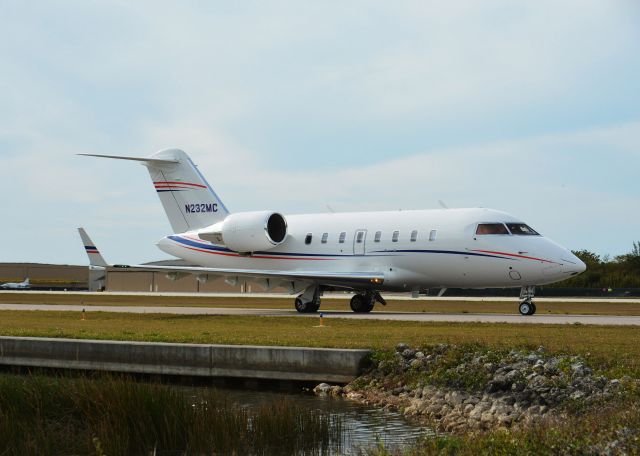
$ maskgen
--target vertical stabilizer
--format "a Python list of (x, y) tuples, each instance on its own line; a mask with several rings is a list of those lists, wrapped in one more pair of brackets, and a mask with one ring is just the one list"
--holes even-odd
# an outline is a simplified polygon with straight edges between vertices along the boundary
[(185, 152), (178, 149), (165, 149), (147, 158), (99, 155), (91, 154), (79, 154), (90, 156), (136, 161), (140, 162), (147, 167), (151, 178), (174, 232), (181, 233), (206, 227), (225, 219), (229, 212), (220, 199)]
[(104, 259), (97, 248), (83, 228), (77, 228), (81, 238), (91, 266), (105, 267), (109, 265)]
[(175, 161), (175, 163), (166, 164), (162, 162), (149, 161), (144, 163), (148, 170), (155, 188), (166, 212), (174, 232), (179, 233), (202, 228), (224, 220), (229, 213), (227, 209), (186, 153), (178, 149), (167, 149), (157, 153), (149, 158), (160, 160)]

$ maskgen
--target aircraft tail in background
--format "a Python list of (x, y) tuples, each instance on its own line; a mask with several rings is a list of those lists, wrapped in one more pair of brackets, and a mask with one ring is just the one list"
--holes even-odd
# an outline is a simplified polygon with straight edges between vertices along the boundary
[(77, 228), (81, 238), (91, 266), (106, 267), (109, 265), (102, 256), (99, 251), (86, 232), (83, 228)]

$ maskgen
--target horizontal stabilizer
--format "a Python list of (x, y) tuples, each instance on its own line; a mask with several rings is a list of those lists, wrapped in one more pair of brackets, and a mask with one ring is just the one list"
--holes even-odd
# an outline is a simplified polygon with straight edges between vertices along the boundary
[(134, 157), (118, 156), (105, 155), (95, 154), (77, 154), (83, 156), (95, 157), (117, 159), (144, 162), (148, 163), (159, 164), (173, 164), (178, 163), (178, 160), (157, 159), (149, 158)]

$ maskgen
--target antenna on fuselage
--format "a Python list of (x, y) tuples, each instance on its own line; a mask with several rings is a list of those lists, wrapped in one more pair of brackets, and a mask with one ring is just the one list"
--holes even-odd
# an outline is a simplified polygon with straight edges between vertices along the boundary
[(442, 200), (438, 200), (439, 205), (444, 209), (449, 209), (449, 208)]

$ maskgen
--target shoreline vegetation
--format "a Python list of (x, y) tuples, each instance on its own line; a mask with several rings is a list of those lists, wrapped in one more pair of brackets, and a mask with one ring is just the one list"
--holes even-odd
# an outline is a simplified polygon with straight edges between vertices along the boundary
[(136, 382), (124, 376), (103, 376), (81, 377), (0, 374), (0, 455), (38, 454), (42, 455), (79, 454), (103, 456), (114, 455), (258, 454), (263, 455), (302, 454), (339, 454), (342, 450), (344, 429), (341, 417), (322, 410), (309, 410), (288, 400), (273, 402), (250, 408), (230, 403), (213, 388), (202, 388), (196, 396), (190, 391), (162, 384)]
[(498, 349), (479, 344), (448, 345), (442, 344), (413, 348), (400, 343), (395, 350), (378, 351), (372, 356), (372, 369), (344, 387), (321, 384), (314, 389), (315, 394), (339, 396), (367, 405), (398, 410), (408, 418), (430, 427), (438, 433), (402, 450), (388, 450), (381, 446), (370, 451), (370, 455), (495, 454), (612, 454), (640, 454), (640, 379), (626, 374), (620, 378), (609, 378), (596, 364), (581, 356), (568, 354), (550, 353), (542, 346), (534, 350), (526, 347)]

